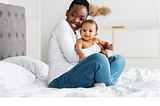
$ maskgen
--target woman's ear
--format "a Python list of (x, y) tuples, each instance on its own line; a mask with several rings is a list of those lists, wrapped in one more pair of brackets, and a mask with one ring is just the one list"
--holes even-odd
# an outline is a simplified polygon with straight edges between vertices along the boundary
[(68, 9), (66, 12), (66, 17), (68, 15), (69, 11)]

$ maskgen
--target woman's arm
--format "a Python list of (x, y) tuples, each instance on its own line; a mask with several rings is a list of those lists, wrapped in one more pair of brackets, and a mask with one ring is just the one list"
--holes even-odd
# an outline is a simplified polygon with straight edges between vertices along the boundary
[(62, 52), (67, 60), (70, 62), (77, 62), (79, 60), (79, 56), (77, 54), (75, 50), (76, 38), (76, 36), (74, 34), (73, 30), (72, 30), (67, 22), (68, 21), (64, 21), (64, 20), (60, 22), (56, 29), (56, 34), (57, 40), (59, 44), (60, 48), (62, 51)]

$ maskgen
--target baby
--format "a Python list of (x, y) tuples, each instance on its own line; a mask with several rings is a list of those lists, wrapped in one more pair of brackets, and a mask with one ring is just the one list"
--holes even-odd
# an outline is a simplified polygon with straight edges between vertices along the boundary
[(91, 46), (95, 43), (99, 45), (101, 49), (101, 52), (100, 53), (104, 54), (108, 59), (108, 51), (106, 49), (113, 51), (114, 47), (112, 46), (114, 45), (107, 42), (103, 41), (98, 38), (95, 38), (97, 35), (98, 26), (96, 22), (92, 20), (87, 20), (83, 22), (81, 28), (80, 33), (82, 38), (78, 39), (76, 45), (76, 51), (79, 56), (79, 61), (84, 60), (82, 59), (86, 58), (86, 56), (83, 52), (82, 49), (83, 49), (87, 48)]

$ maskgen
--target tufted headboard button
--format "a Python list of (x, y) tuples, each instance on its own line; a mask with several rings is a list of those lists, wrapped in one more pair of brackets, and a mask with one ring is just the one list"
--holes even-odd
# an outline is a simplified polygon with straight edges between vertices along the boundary
[(16, 38), (18, 38), (18, 33), (16, 33)]
[(18, 56), (18, 53), (16, 53), (16, 56)]
[(2, 32), (0, 35), (0, 40), (2, 37)]
[(0, 17), (3, 15), (2, 11), (0, 11)]
[(9, 13), (8, 11), (8, 17), (12, 16), (11, 15), (10, 11)]
[(22, 34), (22, 39), (24, 39), (24, 34)]
[(24, 18), (24, 14), (21, 14), (21, 17)]
[(15, 18), (17, 18), (18, 14), (16, 12), (15, 14)]
[(8, 34), (8, 38), (10, 38), (11, 34), (9, 32)]
[(1, 60), (3, 60), (4, 59), (1, 55)]

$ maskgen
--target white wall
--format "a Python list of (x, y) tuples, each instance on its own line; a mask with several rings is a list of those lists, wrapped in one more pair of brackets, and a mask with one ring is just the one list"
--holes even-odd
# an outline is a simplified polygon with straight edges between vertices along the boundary
[(71, 2), (71, 0), (65, 0), (65, 2), (64, 4), (64, 0), (57, 0), (59, 1), (53, 0), (42, 0), (41, 3), (42, 4), (41, 9), (41, 29), (42, 27), (41, 32), (42, 36), (41, 37), (42, 41), (41, 39), (41, 60), (44, 62), (48, 63), (47, 58), (48, 45), (49, 37), (54, 26), (59, 20), (61, 20), (65, 19), (65, 14), (66, 10)]
[[(112, 28), (112, 26), (125, 26), (125, 28), (158, 28), (159, 26), (159, 20), (158, 13), (159, 6), (158, 8), (159, 0), (88, 0), (89, 2), (99, 6), (100, 7), (102, 6), (106, 6), (110, 8), (112, 12), (108, 15), (104, 17), (105, 16), (100, 16), (96, 17), (96, 20), (98, 20), (99, 28)], [(41, 45), (42, 43), (41, 50), (41, 60), (47, 63), (47, 59), (48, 41), (49, 37), (54, 26), (59, 20), (65, 19), (65, 12), (68, 8), (72, 0), (65, 0), (65, 4), (63, 0), (54, 1), (56, 0), (42, 0), (42, 6), (41, 11), (42, 11), (41, 15), (41, 19), (42, 31), (41, 29), (42, 38)]]
[(112, 26), (125, 26), (125, 28), (158, 28), (158, 14), (158, 4), (159, 0), (90, 0), (91, 2), (92, 3), (98, 5), (99, 7), (104, 6), (106, 6), (110, 8), (112, 12), (108, 15), (104, 17), (105, 16), (99, 16), (95, 18), (99, 21), (100, 28), (112, 28)]
[(8, 4), (9, 0), (0, 0), (0, 3), (3, 3)]

